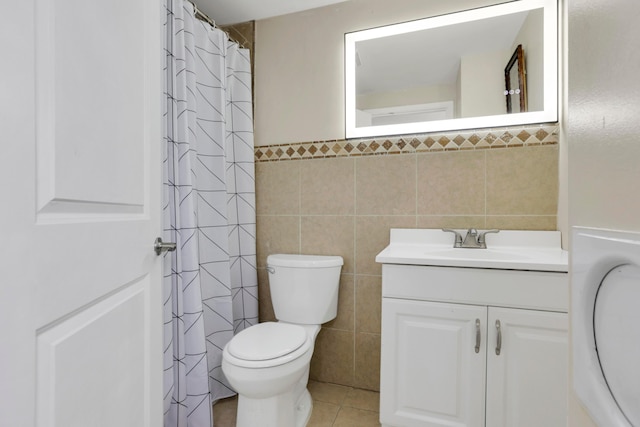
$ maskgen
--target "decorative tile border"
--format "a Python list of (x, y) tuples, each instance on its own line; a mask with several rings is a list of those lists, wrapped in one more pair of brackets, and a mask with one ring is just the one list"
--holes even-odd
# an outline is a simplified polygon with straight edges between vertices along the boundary
[(554, 145), (558, 143), (558, 123), (529, 126), (463, 131), (463, 132), (410, 135), (369, 139), (334, 140), (271, 145), (255, 147), (254, 152), (256, 162), (342, 157), (430, 152), (507, 148), (543, 145)]

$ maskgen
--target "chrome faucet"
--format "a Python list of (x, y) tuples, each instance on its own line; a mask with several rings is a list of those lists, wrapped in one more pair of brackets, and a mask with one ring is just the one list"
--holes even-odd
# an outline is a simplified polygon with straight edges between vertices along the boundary
[[(482, 248), (481, 244), (477, 241), (479, 236), (477, 230), (473, 228), (471, 228), (467, 230), (467, 233), (461, 246), (459, 247), (464, 248)], [(485, 247), (486, 249), (486, 245), (485, 243)]]
[(469, 228), (463, 240), (461, 234), (454, 230), (450, 229), (442, 229), (442, 231), (447, 232), (451, 232), (455, 234), (455, 239), (454, 248), (487, 249), (485, 236), (489, 233), (497, 233), (500, 231), (496, 229), (488, 230), (483, 232), (479, 232), (473, 228)]

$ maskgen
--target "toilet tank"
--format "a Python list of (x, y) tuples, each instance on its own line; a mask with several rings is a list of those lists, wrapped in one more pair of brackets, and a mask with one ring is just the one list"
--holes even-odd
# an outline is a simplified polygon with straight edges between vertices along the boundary
[(337, 314), (338, 293), (341, 268), (344, 260), (339, 256), (298, 255), (288, 254), (276, 254), (267, 256), (267, 269), (269, 273), (269, 286), (275, 315), (278, 320), (291, 323), (304, 324), (322, 324), (335, 318)]

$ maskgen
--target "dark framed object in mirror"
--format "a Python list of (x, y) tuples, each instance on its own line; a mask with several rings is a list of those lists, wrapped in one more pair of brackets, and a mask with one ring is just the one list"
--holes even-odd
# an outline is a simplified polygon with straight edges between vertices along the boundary
[(523, 112), (527, 112), (527, 99), (525, 61), (522, 45), (518, 45), (504, 70), (505, 80), (505, 86), (506, 108), (508, 114)]

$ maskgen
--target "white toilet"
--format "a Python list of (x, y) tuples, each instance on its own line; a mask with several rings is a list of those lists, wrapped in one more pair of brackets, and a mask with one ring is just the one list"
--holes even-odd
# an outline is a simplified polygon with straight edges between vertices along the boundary
[(340, 272), (344, 260), (338, 256), (323, 256), (278, 254), (268, 256), (267, 261), (271, 298), (277, 322), (265, 322), (250, 327), (237, 334), (223, 349), (222, 369), (229, 382), (238, 393), (237, 427), (302, 427), (306, 425), (311, 414), (312, 400), (307, 388), (310, 363), (316, 337), (322, 324), (336, 318)]

